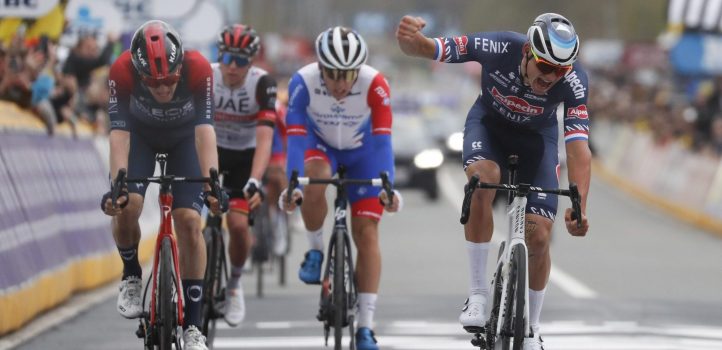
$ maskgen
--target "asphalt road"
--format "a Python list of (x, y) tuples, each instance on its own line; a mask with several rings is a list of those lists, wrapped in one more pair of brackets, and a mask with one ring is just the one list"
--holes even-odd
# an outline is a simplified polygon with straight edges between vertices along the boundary
[[(645, 206), (606, 183), (595, 180), (592, 185), (588, 210), (591, 228), (587, 238), (573, 238), (559, 224), (552, 244), (553, 270), (541, 320), (546, 349), (641, 350), (722, 349), (722, 239), (679, 222)], [(444, 165), (439, 175), (443, 194), (438, 202), (428, 202), (420, 191), (404, 191), (405, 207), (402, 213), (384, 218), (382, 224), (383, 276), (376, 314), (376, 331), (380, 346), (385, 349), (471, 349), (470, 338), (459, 325), (457, 319), (467, 291), (467, 264), (462, 227), (458, 223), (463, 174), (457, 165)], [(280, 288), (269, 271), (267, 295), (261, 300), (254, 295), (254, 275), (245, 276), (247, 318), (239, 329), (220, 327), (215, 349), (319, 349), (323, 347), (322, 327), (316, 320), (318, 289), (298, 283), (294, 275), (306, 246), (305, 236), (296, 234), (289, 260), (290, 278), (287, 287)], [(21, 332), (0, 340), (0, 349), (3, 341), (27, 338), (17, 349), (74, 349), (141, 349), (143, 343), (133, 335), (138, 323), (124, 319), (115, 312), (115, 285), (95, 293), (98, 303), (83, 310), (84, 301), (72, 303), (81, 312), (40, 333)], [(503, 220), (497, 220), (497, 228), (503, 230)], [(562, 200), (559, 208), (565, 208), (568, 203)]]

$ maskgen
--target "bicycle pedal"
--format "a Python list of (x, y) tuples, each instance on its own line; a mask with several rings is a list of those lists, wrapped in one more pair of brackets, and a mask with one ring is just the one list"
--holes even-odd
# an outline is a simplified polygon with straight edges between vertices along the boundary
[(137, 338), (144, 339), (146, 335), (146, 330), (141, 321), (140, 323), (137, 330), (135, 332)]
[(478, 347), (482, 349), (486, 349), (487, 348), (487, 344), (485, 339), (480, 335), (482, 334), (477, 333), (473, 339), (471, 340), (471, 344), (476, 347)]
[(484, 327), (472, 326), (466, 326), (462, 327), (469, 333), (474, 334), (483, 334), (485, 333), (485, 329)]

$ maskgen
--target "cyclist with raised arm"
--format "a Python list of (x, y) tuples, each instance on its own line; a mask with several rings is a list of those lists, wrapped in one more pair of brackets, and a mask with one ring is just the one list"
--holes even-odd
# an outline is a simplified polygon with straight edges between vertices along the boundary
[[(133, 35), (130, 49), (121, 54), (112, 66), (109, 74), (110, 158), (111, 175), (117, 174), (120, 168), (127, 168), (129, 178), (142, 178), (152, 176), (155, 168), (155, 154), (167, 153), (167, 174), (190, 177), (209, 176), (210, 167), (217, 168), (216, 136), (213, 127), (212, 74), (209, 62), (197, 51), (184, 51), (179, 34), (165, 22), (154, 20), (145, 23)], [(220, 202), (210, 195), (210, 185), (180, 183), (173, 186), (173, 205), (172, 214), (178, 245), (185, 311), (183, 342), (185, 350), (206, 350), (205, 338), (199, 330), (201, 326), (201, 305), (206, 258), (205, 246), (201, 233), (201, 221), (200, 212), (205, 202), (217, 214), (228, 204), (225, 196)], [(138, 257), (138, 246), (141, 235), (138, 220), (142, 210), (146, 186), (142, 184), (129, 184), (114, 209), (108, 192), (104, 195), (101, 204), (105, 213), (112, 216), (112, 230), (124, 267), (117, 304), (118, 313), (127, 318), (139, 318), (142, 312), (142, 272)]]
[[(381, 171), (388, 171), (393, 182), (394, 162), (391, 141), (392, 118), (389, 86), (383, 75), (375, 69), (365, 64), (368, 55), (366, 43), (359, 34), (348, 28), (337, 26), (322, 32), (314, 41), (318, 62), (307, 65), (294, 74), (289, 84), (289, 103), (287, 117), (288, 150), (287, 173), (297, 170), (301, 176), (316, 178), (331, 178), (338, 164), (346, 166), (348, 178), (376, 178)], [(352, 211), (351, 232), (358, 251), (356, 274), (358, 290), (358, 329), (356, 335), (357, 350), (378, 350), (373, 331), (373, 321), (381, 270), (381, 257), (378, 240), (378, 224), (384, 209), (393, 213), (400, 207), (400, 195), (393, 196), (393, 203), (388, 203), (385, 192), (370, 186), (349, 185), (348, 193)], [(294, 190), (290, 207), (286, 203), (286, 190), (281, 194), (280, 203), (287, 212), (296, 208), (295, 201), (303, 197), (301, 211), (311, 249), (306, 254), (298, 276), (306, 284), (320, 284), (324, 245), (322, 228), (328, 209), (325, 197), (325, 186), (307, 186), (302, 190)], [(386, 206), (380, 203), (379, 197), (383, 200)]]
[[(429, 38), (420, 32), (426, 23), (421, 17), (403, 16), (396, 34), (400, 49), (408, 55), (423, 57), (449, 63), (476, 61), (482, 65), (481, 94), (467, 115), (464, 133), (463, 164), (467, 177), (477, 174), (482, 182), (499, 183), (509, 154), (519, 155), (518, 181), (546, 188), (558, 188), (558, 144), (557, 106), (564, 104), (564, 129), (569, 181), (577, 183), (581, 195), (582, 227), (578, 228), (571, 216), (571, 209), (567, 209), (564, 216), (567, 231), (574, 236), (586, 236), (589, 226), (585, 213), (591, 170), (591, 155), (588, 144), (589, 127), (587, 105), (588, 84), (586, 73), (576, 61), (579, 48), (579, 39), (571, 22), (560, 14), (546, 13), (536, 18), (526, 34), (511, 32), (484, 32), (453, 37)], [(529, 250), (529, 296), (530, 324), (534, 336), (524, 340), (524, 350), (543, 349), (539, 328), (539, 319), (551, 264), (549, 249), (551, 230), (557, 210), (557, 195), (534, 194), (529, 196), (526, 211), (526, 239)], [(470, 295), (459, 318), (463, 327), (483, 327), (486, 322), (485, 306), (488, 298), (488, 285), (485, 273), (489, 244), (493, 231), (492, 203), (494, 191), (474, 192), (471, 209), (476, 211), (464, 228), (470, 267)]]
[(230, 195), (230, 211), (227, 215), (227, 224), (229, 231), (229, 253), (231, 265), (231, 273), (226, 288), (226, 303), (223, 317), (230, 326), (237, 326), (244, 319), (245, 313), (244, 295), (240, 280), (243, 268), (252, 243), (249, 231), (248, 213), (260, 205), (261, 199), (260, 192), (256, 192), (249, 198), (249, 190), (254, 189), (261, 190), (261, 180), (269, 163), (274, 126), (276, 119), (276, 81), (264, 70), (251, 64), (260, 49), (260, 38), (254, 29), (245, 24), (235, 24), (224, 28), (219, 34), (216, 45), (218, 50), (218, 62), (212, 64), (214, 78), (215, 124), (217, 139), (220, 171), (225, 173), (224, 186)]

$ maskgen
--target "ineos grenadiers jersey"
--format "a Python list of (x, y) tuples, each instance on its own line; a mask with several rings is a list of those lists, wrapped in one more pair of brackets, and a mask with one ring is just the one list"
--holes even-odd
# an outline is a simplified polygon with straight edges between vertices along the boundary
[(522, 48), (527, 39), (525, 35), (513, 32), (484, 32), (455, 37), (436, 38), (436, 60), (449, 63), (458, 63), (472, 61), (479, 62), (482, 66), (481, 86), (482, 90), (481, 103), (491, 115), (505, 120), (511, 124), (530, 129), (538, 129), (557, 124), (556, 108), (560, 103), (564, 103), (564, 130), (565, 142), (588, 139), (589, 128), (587, 104), (588, 92), (588, 79), (585, 71), (576, 62), (571, 71), (551, 88), (545, 95), (534, 94), (530, 88), (524, 85), (520, 70), (523, 52)]
[(148, 89), (140, 80), (132, 65), (129, 51), (124, 51), (111, 67), (109, 75), (109, 104), (108, 111), (111, 122), (111, 129), (136, 132), (145, 138), (169, 144), (178, 139), (193, 133), (197, 125), (213, 123), (212, 78), (210, 64), (198, 51), (186, 51), (184, 55), (181, 77), (177, 85), (173, 98), (167, 103), (156, 102)]
[[(342, 151), (366, 152), (388, 148), (390, 154), (375, 154), (379, 162), (387, 163), (387, 158), (392, 159), (394, 155), (390, 151), (390, 140), (392, 120), (389, 86), (383, 75), (375, 69), (367, 65), (361, 66), (358, 77), (348, 96), (338, 101), (327, 90), (317, 63), (311, 63), (298, 71), (291, 79), (289, 86), (289, 104), (286, 118), (288, 141), (288, 169), (303, 171), (303, 150), (295, 150), (296, 146), (305, 149), (307, 145), (298, 140), (301, 138), (306, 139), (307, 131), (331, 148)], [(391, 159), (389, 169), (394, 167)], [(309, 145), (315, 149), (317, 145)]]
[(275, 80), (263, 69), (253, 66), (249, 69), (244, 83), (241, 87), (232, 89), (224, 85), (219, 63), (211, 64), (213, 72), (214, 85), (213, 89), (215, 104), (215, 128), (218, 147), (233, 150), (243, 150), (256, 148), (256, 125), (261, 124), (273, 127), (276, 120), (276, 112), (275, 108), (277, 89)]

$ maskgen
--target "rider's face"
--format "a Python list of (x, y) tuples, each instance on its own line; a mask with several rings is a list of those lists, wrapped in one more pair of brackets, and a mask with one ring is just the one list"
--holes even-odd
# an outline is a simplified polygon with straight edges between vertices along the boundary
[(160, 85), (156, 87), (147, 86), (151, 94), (156, 101), (160, 103), (166, 103), (171, 101), (173, 97), (178, 84), (176, 83), (170, 85)]
[(321, 68), (323, 80), (328, 91), (336, 100), (340, 100), (346, 97), (350, 93), (352, 88), (355, 83), (358, 76), (358, 70), (340, 71), (336, 71), (324, 68)]
[(544, 69), (546, 73), (540, 69), (540, 65), (546, 64), (541, 62), (537, 62), (530, 50), (530, 48), (527, 43), (523, 50), (524, 56), (522, 62), (523, 66), (525, 67), (529, 85), (534, 93), (541, 95), (545, 94), (559, 81), (564, 77), (562, 71), (567, 72), (564, 70), (554, 70)]
[(238, 86), (244, 83), (246, 77), (252, 65), (251, 60), (247, 58), (237, 57), (228, 53), (223, 53), (219, 59), (221, 73), (222, 73), (224, 85), (233, 86)]

